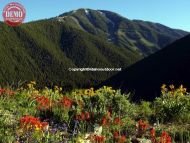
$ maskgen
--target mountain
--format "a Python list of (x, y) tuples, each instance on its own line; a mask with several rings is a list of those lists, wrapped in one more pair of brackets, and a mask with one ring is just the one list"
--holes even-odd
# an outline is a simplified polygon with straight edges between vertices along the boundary
[(150, 55), (151, 54), (180, 38), (187, 34), (187, 32), (180, 30), (172, 29), (163, 25), (156, 23), (149, 22), (138, 20), (130, 20), (116, 13), (108, 11), (102, 10), (81, 9), (69, 12), (58, 16), (57, 19), (61, 22), (69, 24), (71, 23), (78, 28), (94, 35), (101, 36), (102, 39), (106, 41), (114, 44), (120, 47), (131, 50), (130, 51), (139, 53), (144, 56)]
[(189, 68), (190, 62), (190, 35), (189, 35), (179, 40), (178, 40), (165, 48), (157, 52), (129, 67), (123, 71), (112, 77), (103, 83), (101, 84), (103, 85), (107, 85), (112, 86), (115, 88), (121, 88), (122, 92), (131, 91), (135, 91), (134, 101), (135, 100), (139, 100), (143, 99), (147, 100), (151, 100), (160, 95), (160, 88), (162, 84), (173, 84), (178, 86), (182, 83), (186, 87), (190, 88), (190, 66)]
[(160, 49), (171, 42), (182, 37), (188, 33), (186, 32), (169, 28), (159, 24), (127, 19), (113, 12), (87, 9), (80, 9), (78, 10), (69, 12), (53, 18), (26, 23), (18, 27), (10, 27), (1, 22), (0, 27), (1, 34), (0, 37), (0, 82), (1, 86), (7, 82), (11, 83), (21, 81), (35, 80), (42, 85), (47, 85), (58, 84), (66, 88), (96, 85), (102, 81), (112, 76), (116, 72), (70, 72), (68, 68), (84, 68), (88, 67), (99, 68), (121, 68), (125, 68)]

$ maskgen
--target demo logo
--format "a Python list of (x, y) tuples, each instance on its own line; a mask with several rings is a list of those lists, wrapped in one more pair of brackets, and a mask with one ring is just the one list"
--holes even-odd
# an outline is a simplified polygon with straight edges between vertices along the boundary
[(8, 4), (4, 7), (2, 15), (3, 15), (4, 21), (4, 22), (10, 26), (17, 26), (23, 23), (24, 19), (25, 19), (26, 13), (25, 8), (20, 4), (16, 2), (12, 2)]

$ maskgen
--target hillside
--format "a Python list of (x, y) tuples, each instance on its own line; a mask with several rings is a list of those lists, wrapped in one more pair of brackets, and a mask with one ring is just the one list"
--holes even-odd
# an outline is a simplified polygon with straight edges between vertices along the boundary
[(107, 85), (112, 86), (116, 88), (121, 88), (124, 92), (128, 90), (129, 91), (135, 91), (135, 94), (134, 99), (137, 100), (142, 99), (151, 100), (158, 96), (160, 96), (160, 88), (162, 84), (173, 84), (178, 86), (181, 84), (185, 85), (186, 87), (190, 87), (190, 75), (189, 77), (190, 69), (189, 67), (190, 63), (190, 47), (189, 49), (190, 41), (190, 35), (189, 35), (179, 40), (178, 40), (165, 48), (135, 64), (131, 66), (123, 71), (112, 77), (108, 80), (101, 84), (103, 85)]
[(1, 25), (2, 30), (1, 43), (1, 48), (2, 52), (0, 53), (1, 63), (1, 77), (0, 75), (1, 82), (11, 81), (28, 80), (36, 80), (40, 82), (53, 83), (57, 83), (63, 85), (74, 85), (75, 83), (79, 84), (81, 80), (88, 85), (89, 80), (93, 79), (93, 81), (97, 80), (103, 80), (112, 73), (94, 73), (92, 78), (92, 73), (85, 73), (69, 72), (67, 68), (82, 67), (108, 67), (127, 66), (140, 59), (140, 56), (134, 54), (129, 52), (124, 54), (114, 45), (103, 41), (99, 38), (90, 34), (84, 32), (77, 29), (71, 28), (67, 26), (54, 21), (46, 22), (48, 21), (41, 21), (34, 23), (30, 24), (26, 24), (20, 27), (15, 28), (11, 28), (3, 24)]
[(124, 17), (116, 13), (108, 11), (102, 10), (82, 9), (72, 11), (58, 16), (56, 19), (63, 23), (71, 24), (80, 29), (94, 35), (100, 36), (106, 41), (114, 44), (120, 47), (122, 47), (131, 51), (141, 53), (141, 55), (146, 56), (153, 53), (161, 48), (165, 47), (165, 46), (188, 33), (184, 31), (172, 29), (158, 23), (154, 23), (140, 20), (131, 20)]
[(106, 11), (98, 11), (92, 10), (81, 9), (66, 13), (54, 18), (27, 23), (17, 27), (10, 27), (0, 22), (0, 29), (1, 33), (0, 38), (0, 77), (1, 85), (14, 82), (22, 81), (35, 80), (41, 85), (47, 85), (58, 84), (66, 88), (87, 86), (91, 86), (105, 80), (116, 72), (69, 72), (67, 68), (106, 67), (118, 67), (125, 68), (140, 60), (146, 56), (158, 50), (173, 41), (182, 37), (188, 33), (186, 32), (172, 29), (161, 25), (148, 22), (138, 21), (133, 21), (125, 18), (115, 13)]

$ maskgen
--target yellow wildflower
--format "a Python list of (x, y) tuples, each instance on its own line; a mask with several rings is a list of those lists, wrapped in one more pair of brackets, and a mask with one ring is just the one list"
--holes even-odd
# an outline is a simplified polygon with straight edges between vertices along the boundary
[(30, 82), (32, 85), (36, 85), (36, 81), (32, 81)]
[(169, 85), (170, 89), (173, 89), (171, 90), (175, 89), (175, 87), (172, 83), (172, 85)]

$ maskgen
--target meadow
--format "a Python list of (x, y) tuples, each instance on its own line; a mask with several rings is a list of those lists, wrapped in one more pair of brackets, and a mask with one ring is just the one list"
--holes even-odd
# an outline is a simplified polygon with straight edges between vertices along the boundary
[(136, 143), (140, 142), (145, 143), (186, 143), (190, 142), (190, 97), (187, 89), (182, 86), (176, 87), (173, 85), (163, 85), (161, 88), (161, 95), (151, 102), (143, 101), (137, 103), (130, 101), (132, 93), (123, 94), (119, 89), (115, 90), (110, 87), (105, 86), (96, 90), (92, 88), (88, 89), (76, 89), (67, 93), (61, 88), (57, 86), (51, 89), (46, 87), (43, 89), (36, 89), (36, 82), (32, 81), (25, 86), (14, 89), (10, 87), (0, 88), (0, 142), (3, 143), (132, 143)]

